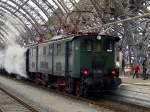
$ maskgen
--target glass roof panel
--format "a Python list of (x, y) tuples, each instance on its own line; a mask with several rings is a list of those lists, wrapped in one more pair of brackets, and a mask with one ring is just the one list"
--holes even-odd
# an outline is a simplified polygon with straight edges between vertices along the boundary
[(36, 9), (45, 20), (48, 20), (47, 16), (43, 13), (43, 12), (36, 4), (31, 1), (29, 1), (28, 4), (30, 4), (34, 9), (35, 7), (35, 11)]

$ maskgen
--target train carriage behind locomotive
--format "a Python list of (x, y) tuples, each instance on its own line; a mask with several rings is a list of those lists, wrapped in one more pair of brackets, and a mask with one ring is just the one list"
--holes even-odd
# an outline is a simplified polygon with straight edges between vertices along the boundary
[(41, 81), (50, 86), (53, 85), (61, 87), (61, 86), (65, 86), (66, 90), (71, 93), (74, 93), (79, 96), (81, 95), (86, 96), (87, 94), (88, 93), (96, 91), (101, 91), (111, 89), (118, 86), (121, 82), (119, 75), (118, 69), (116, 68), (115, 61), (115, 43), (120, 40), (118, 39), (120, 38), (103, 35), (93, 35), (86, 34), (88, 35), (82, 35), (66, 37), (53, 38), (49, 41), (29, 46), (29, 48), (27, 54), (27, 69), (29, 76), (32, 80), (37, 80)]

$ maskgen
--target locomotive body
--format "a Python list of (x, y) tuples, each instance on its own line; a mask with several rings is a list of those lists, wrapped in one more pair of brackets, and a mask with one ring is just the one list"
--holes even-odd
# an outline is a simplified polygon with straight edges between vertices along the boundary
[(89, 93), (94, 92), (113, 89), (113, 88), (118, 86), (121, 82), (119, 75), (118, 69), (116, 68), (115, 61), (115, 43), (119, 40), (117, 37), (113, 37), (104, 35), (99, 36), (97, 35), (80, 35), (76, 36), (64, 37), (59, 38), (55, 38), (49, 41), (30, 46), (29, 45), (27, 56), (27, 68), (29, 76), (32, 80), (39, 81), (41, 81), (50, 86), (55, 86), (60, 88), (63, 87), (70, 93), (74, 93), (78, 96), (85, 96)]

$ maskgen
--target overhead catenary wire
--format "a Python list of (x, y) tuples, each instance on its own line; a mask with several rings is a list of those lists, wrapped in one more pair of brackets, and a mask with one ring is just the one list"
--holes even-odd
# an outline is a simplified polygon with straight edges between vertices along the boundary
[[(117, 21), (108, 23), (98, 27), (95, 27), (98, 28), (106, 27), (111, 26), (102, 32), (98, 32), (101, 34), (105, 33), (107, 31), (113, 27), (110, 25), (115, 25), (116, 24), (125, 22), (137, 19), (142, 18), (148, 16), (150, 16), (150, 12), (148, 13), (146, 13), (142, 15), (132, 17), (125, 19), (124, 19)], [(89, 30), (95, 29), (95, 28), (93, 28)]]
[(103, 25), (103, 27), (111, 25), (120, 23), (125, 22), (132, 20), (133, 20), (147, 16), (150, 16), (150, 11), (149, 13), (145, 13), (145, 14), (138, 16), (131, 17), (126, 19), (121, 20), (109, 23)]
[[(148, 16), (150, 16), (150, 12), (148, 13), (146, 13), (142, 15), (132, 17), (125, 19), (124, 19), (117, 21), (108, 23), (101, 26), (89, 28), (89, 30), (92, 30), (98, 28), (106, 27), (120, 23), (121, 23), (133, 20), (141, 18)], [(107, 30), (106, 28), (106, 31), (110, 29), (109, 27)], [(105, 32), (104, 30), (103, 33)]]

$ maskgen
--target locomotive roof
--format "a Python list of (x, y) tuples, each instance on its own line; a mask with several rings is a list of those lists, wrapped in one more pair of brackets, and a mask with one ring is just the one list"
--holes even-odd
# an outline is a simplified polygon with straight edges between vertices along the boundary
[(65, 36), (67, 35), (58, 35), (53, 37), (49, 40), (43, 41), (44, 42), (35, 43), (27, 45), (27, 47), (36, 46), (40, 44), (43, 44), (49, 42), (53, 42), (61, 40), (68, 40), (68, 41), (73, 39), (75, 36), (76, 35)]
[[(63, 40), (68, 41), (73, 40), (75, 38), (79, 38), (81, 36), (89, 36), (87, 35), (68, 35), (70, 36), (66, 35), (58, 35), (53, 37), (49, 40), (46, 40), (46, 41), (32, 44), (28, 45), (27, 46), (27, 47), (36, 46), (40, 44), (49, 43), (47, 42), (51, 43), (49, 42), (55, 42)], [(107, 35), (101, 35), (99, 36), (115, 39), (113, 40), (118, 41), (121, 39), (119, 37), (115, 37)], [(93, 34), (90, 36), (98, 36), (98, 34)]]

